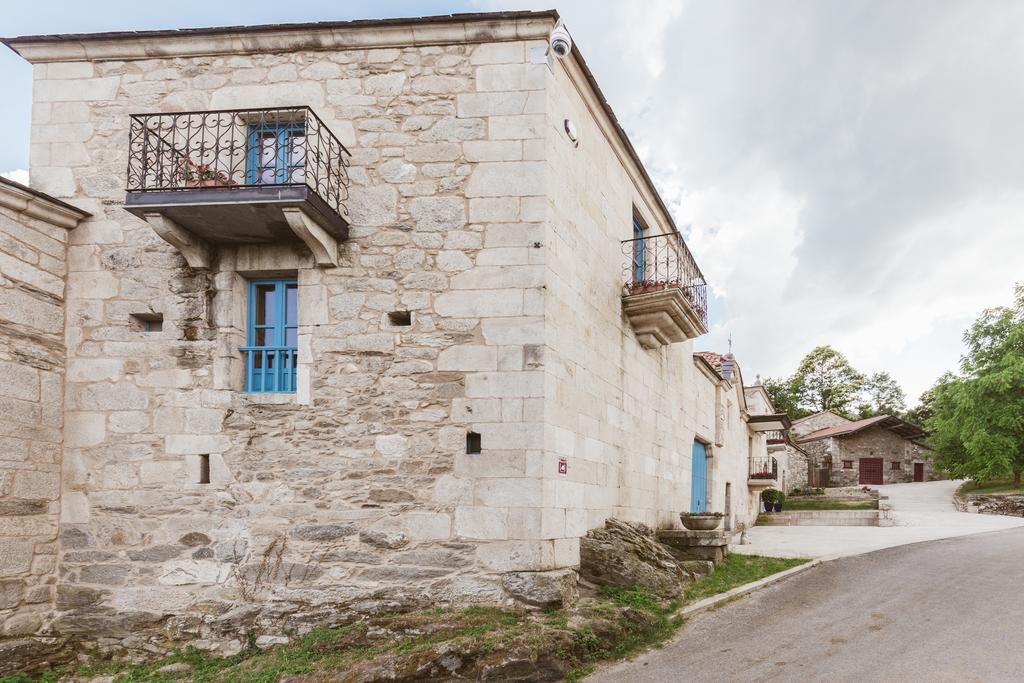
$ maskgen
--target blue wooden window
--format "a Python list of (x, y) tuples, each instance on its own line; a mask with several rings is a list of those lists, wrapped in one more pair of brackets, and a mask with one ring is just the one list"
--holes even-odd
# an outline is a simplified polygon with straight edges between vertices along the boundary
[(691, 501), (690, 512), (707, 512), (707, 453), (705, 444), (695, 441), (692, 446), (691, 485)]
[(305, 183), (306, 136), (304, 123), (272, 124), (262, 123), (249, 127), (247, 150), (247, 184), (256, 185)]
[(643, 239), (645, 228), (636, 215), (633, 215), (633, 235), (634, 239), (633, 246), (633, 279), (634, 283), (641, 283), (645, 278), (645, 240)]
[(283, 392), (294, 392), (296, 385), (297, 331), (297, 283), (295, 279), (274, 279), (270, 280), (251, 280), (249, 286), (248, 345), (241, 348), (246, 357), (246, 391), (262, 393)]

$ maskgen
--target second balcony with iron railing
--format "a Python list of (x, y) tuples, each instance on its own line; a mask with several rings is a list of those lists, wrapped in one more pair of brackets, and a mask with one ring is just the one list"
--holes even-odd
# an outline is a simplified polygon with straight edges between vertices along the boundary
[(771, 456), (756, 456), (750, 458), (748, 480), (748, 487), (776, 487), (778, 484), (778, 463), (776, 458)]
[(131, 116), (125, 209), (149, 222), (161, 237), (180, 249), (193, 267), (207, 267), (211, 245), (269, 243), (299, 239), (308, 245), (320, 265), (337, 265), (337, 242), (347, 237), (349, 221), (347, 212), (349, 152), (328, 127), (308, 106), (281, 108), (144, 114)]
[(764, 432), (767, 448), (771, 451), (781, 450), (781, 449), (785, 448), (787, 441), (787, 432), (784, 430), (773, 430)]
[(647, 349), (698, 337), (708, 332), (707, 283), (689, 249), (680, 235), (676, 233), (653, 235), (643, 235), (622, 242), (623, 264), (623, 308), (641, 343)]

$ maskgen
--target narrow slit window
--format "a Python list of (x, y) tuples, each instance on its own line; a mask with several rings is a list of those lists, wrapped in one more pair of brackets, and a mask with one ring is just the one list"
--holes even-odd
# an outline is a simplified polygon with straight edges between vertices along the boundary
[(388, 314), (389, 323), (393, 326), (402, 327), (410, 326), (412, 324), (411, 317), (411, 312), (406, 310), (407, 311), (393, 311)]
[(207, 453), (199, 456), (199, 463), (198, 484), (210, 484), (210, 457)]
[(902, 463), (899, 461), (892, 461), (891, 464), (891, 470), (900, 470), (901, 468)]
[(149, 312), (145, 313), (130, 314), (132, 325), (135, 329), (148, 333), (160, 332), (163, 328), (163, 313), (158, 313)]
[(844, 460), (842, 461), (843, 465), (843, 469), (853, 469), (853, 461), (851, 460)]
[(481, 434), (474, 432), (467, 432), (466, 439), (466, 454), (480, 454), (482, 449), (481, 446)]

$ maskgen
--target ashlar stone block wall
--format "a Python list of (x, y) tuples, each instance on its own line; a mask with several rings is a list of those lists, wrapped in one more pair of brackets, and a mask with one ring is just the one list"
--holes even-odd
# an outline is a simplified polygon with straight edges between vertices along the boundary
[(57, 578), (58, 529), (65, 366), (64, 331), (65, 272), (68, 231), (81, 216), (19, 187), (0, 182), (0, 617), (0, 636), (19, 636), (37, 631), (52, 608)]
[[(657, 528), (680, 527), (678, 512), (690, 510), (692, 444), (696, 438), (710, 445), (713, 456), (709, 468), (711, 510), (724, 511), (726, 483), (730, 484), (736, 519), (750, 522), (756, 513), (746, 486), (748, 466), (748, 430), (740, 414), (742, 391), (694, 365), (692, 341), (650, 350), (641, 347), (621, 309), (624, 262), (621, 241), (631, 238), (634, 206), (656, 235), (674, 230), (637, 168), (625, 152), (575, 63), (564, 59), (553, 64), (545, 121), (547, 129), (547, 222), (545, 236), (545, 301), (544, 354), (546, 462), (565, 457), (569, 471), (563, 476), (547, 465), (544, 484), (545, 532), (557, 537), (562, 534), (567, 563), (579, 551), (573, 539), (611, 516), (640, 521)], [(565, 134), (565, 120), (571, 120), (578, 133), (578, 146)]]

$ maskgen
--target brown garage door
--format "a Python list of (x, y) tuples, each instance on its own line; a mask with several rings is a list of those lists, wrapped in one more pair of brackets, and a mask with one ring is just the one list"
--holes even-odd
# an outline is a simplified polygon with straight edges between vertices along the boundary
[(859, 458), (859, 483), (862, 485), (879, 485), (883, 483), (883, 458)]

